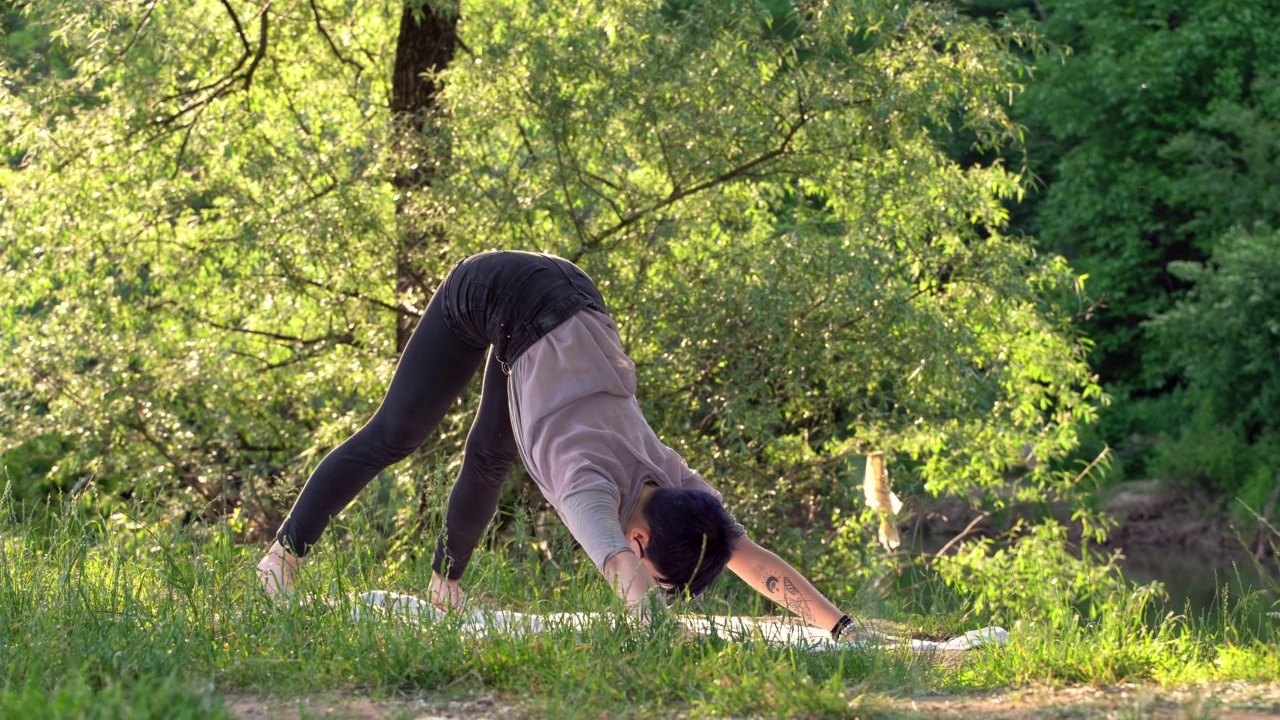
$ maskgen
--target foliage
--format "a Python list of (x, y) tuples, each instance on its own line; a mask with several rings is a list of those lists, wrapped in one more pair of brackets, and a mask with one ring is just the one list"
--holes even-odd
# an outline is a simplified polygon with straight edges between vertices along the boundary
[(1280, 42), (1268, 26), (1275, 9), (1267, 2), (1157, 0), (1117, 3), (1094, 0), (1056, 0), (1042, 4), (1045, 13), (1039, 27), (1048, 40), (1071, 49), (1061, 60), (1050, 58), (1037, 64), (1035, 80), (1018, 102), (1018, 114), (1033, 132), (1032, 163), (1047, 188), (1023, 228), (1037, 234), (1045, 246), (1068, 256), (1074, 268), (1088, 276), (1088, 290), (1098, 304), (1087, 313), (1086, 333), (1098, 343), (1091, 359), (1105, 386), (1121, 400), (1101, 416), (1108, 441), (1120, 446), (1132, 472), (1143, 472), (1144, 457), (1134, 436), (1178, 435), (1185, 416), (1143, 406), (1161, 402), (1181, 381), (1179, 364), (1168, 362), (1163, 343), (1149, 336), (1142, 323), (1171, 308), (1190, 286), (1190, 278), (1168, 270), (1169, 263), (1205, 261), (1232, 228), (1280, 221), (1276, 182), (1280, 63)]
[[(482, 695), (520, 703), (539, 716), (667, 714), (673, 706), (709, 716), (760, 714), (833, 713), (876, 701), (861, 697), (865, 681), (885, 690), (928, 677), (928, 664), (892, 653), (874, 654), (859, 648), (820, 654), (712, 638), (688, 640), (668, 628), (643, 629), (603, 620), (574, 635), (463, 637), (451, 619), (416, 627), (404, 621), (352, 620), (354, 590), (381, 587), (411, 592), (424, 586), (430, 572), (428, 560), (388, 568), (366, 544), (308, 565), (298, 597), (278, 604), (263, 595), (250, 571), (250, 549), (236, 545), (226, 525), (199, 534), (172, 524), (157, 527), (134, 522), (86, 523), (72, 514), (41, 532), (6, 513), (0, 525), (0, 659), (0, 703), (44, 713), (61, 701), (83, 709), (90, 698), (116, 709), (118, 694), (152, 690), (194, 716), (217, 713), (214, 690), (296, 695), (343, 691), (369, 695), (415, 690), (444, 699)], [(503, 606), (533, 612), (572, 610), (620, 613), (610, 591), (589, 568), (540, 562), (522, 563), (480, 552), (475, 560), (482, 567), (472, 594), (501, 600)], [(709, 600), (705, 610), (725, 611), (724, 601)], [(150, 699), (139, 697), (133, 704), (141, 717)], [(346, 522), (363, 523), (369, 520), (356, 512)]]
[(1180, 400), (1191, 420), (1165, 453), (1171, 476), (1186, 478), (1201, 476), (1214, 486), (1230, 492), (1242, 492), (1244, 501), (1260, 510), (1276, 482), (1275, 469), (1280, 450), (1280, 371), (1273, 361), (1280, 349), (1280, 233), (1262, 226), (1252, 231), (1236, 230), (1221, 238), (1208, 263), (1175, 263), (1169, 270), (1194, 286), (1174, 307), (1147, 323), (1149, 331), (1172, 366), (1179, 368), (1188, 385)]
[(965, 544), (957, 553), (936, 559), (937, 569), (942, 579), (968, 599), (974, 612), (997, 623), (1042, 624), (1057, 632), (1078, 623), (1081, 615), (1090, 621), (1117, 605), (1136, 605), (1139, 610), (1146, 605), (1151, 594), (1161, 592), (1159, 586), (1131, 591), (1117, 569), (1115, 555), (1104, 559), (1087, 550), (1080, 556), (1074, 555), (1067, 542), (1068, 527), (1049, 520), (1027, 528), (1007, 547), (999, 547), (989, 538)]
[(1280, 431), (1280, 368), (1264, 359), (1280, 353), (1280, 232), (1261, 227), (1252, 232), (1233, 231), (1220, 241), (1208, 263), (1176, 263), (1169, 270), (1194, 285), (1183, 301), (1148, 324), (1170, 361), (1182, 368), (1191, 392), (1219, 422), (1229, 422), (1243, 431), (1249, 439)]
[(0, 715), (7, 717), (38, 717), (50, 720), (113, 720), (120, 718), (166, 720), (182, 720), (200, 718), (232, 718), (211, 686), (201, 687), (195, 682), (166, 677), (132, 679), (127, 682), (113, 682), (95, 688), (78, 677), (73, 677), (51, 690), (40, 687), (34, 683), (23, 688), (0, 691)]
[(224, 509), (261, 496), (279, 475), (297, 475), (314, 454), (361, 421), (389, 366), (387, 329), (400, 303), (376, 277), (390, 277), (388, 192), (378, 164), (385, 127), (383, 60), (387, 47), (385, 3), (360, 3), (341, 14), (331, 9), (283, 11), (240, 3), (45, 2), (24, 7), (28, 30), (56, 39), (73, 72), (43, 76), (4, 96), (2, 138), (22, 160), (0, 176), (0, 220), (8, 237), (0, 319), (7, 358), (0, 383), (8, 416), (2, 446), (23, 491), (29, 468), (12, 462), (52, 448), (50, 478), (64, 493), (85, 477), (97, 482), (109, 497), (135, 493), (176, 499), (178, 510)]
[(785, 3), (764, 6), (685, 3), (654, 14), (640, 4), (574, 5), (571, 24), (526, 3), (492, 3), (465, 13), (473, 58), (452, 70), (446, 93), (452, 169), (446, 186), (424, 209), (480, 244), (544, 248), (579, 260), (600, 282), (643, 377), (644, 401), (659, 432), (728, 491), (741, 510), (809, 505), (849, 479), (860, 452), (880, 447), (918, 461), (919, 474), (934, 492), (998, 484), (1026, 444), (1049, 459), (1074, 446), (1076, 423), (1090, 418), (1098, 394), (1055, 302), (1074, 291), (1073, 277), (1059, 258), (1038, 256), (1023, 238), (1005, 236), (1003, 200), (1018, 196), (1020, 178), (999, 164), (960, 166), (945, 155), (937, 136), (962, 129), (989, 146), (1017, 141), (1003, 104), (1021, 66), (1008, 47), (1019, 35), (994, 33), (941, 7), (833, 1), (795, 12)]
[[(105, 498), (166, 497), (177, 512), (224, 513), (241, 504), (276, 508), (317, 456), (367, 418), (394, 364), (393, 324), (427, 299), (395, 292), (400, 262), (433, 279), (465, 252), (498, 246), (553, 251), (576, 259), (599, 280), (643, 376), (644, 402), (657, 430), (731, 496), (737, 511), (815, 509), (832, 486), (847, 484), (860, 452), (886, 449), (931, 492), (962, 491), (1002, 484), (1030, 448), (1042, 460), (1021, 493), (1060, 490), (1052, 460), (1071, 450), (1100, 397), (1067, 316), (1078, 287), (1066, 263), (1005, 232), (1005, 201), (1020, 196), (1023, 178), (999, 162), (958, 164), (943, 149), (953, 131), (982, 148), (1017, 145), (1021, 132), (1006, 113), (1025, 67), (1014, 50), (1025, 38), (1017, 28), (991, 29), (941, 5), (842, 0), (809, 4), (619, 3), (475, 1), (458, 5), (466, 52), (442, 77), (444, 111), (421, 137), (405, 138), (385, 107), (398, 3), (370, 0), (293, 7), (248, 2), (138, 3), (115, 0), (56, 0), (23, 6), (26, 26), (57, 40), (72, 72), (43, 75), (3, 96), (4, 141), (22, 160), (0, 174), (6, 274), (0, 290), (0, 331), (9, 360), (0, 371), (6, 463), (42, 462), (51, 468), (43, 487), (24, 466), (14, 475), (27, 497), (91, 478)], [(430, 163), (431, 185), (395, 196), (394, 169)], [(446, 228), (447, 235), (401, 258), (399, 238), (422, 227)], [(456, 450), (465, 422), (465, 405), (425, 452)]]
[[(1227, 622), (1207, 626), (1193, 616), (1151, 630), (1121, 595), (1098, 597), (1098, 617), (1055, 628), (1014, 614), (1012, 644), (996, 652), (973, 652), (941, 663), (928, 655), (853, 647), (834, 652), (812, 652), (711, 638), (686, 639), (661, 628), (651, 631), (602, 621), (579, 634), (466, 638), (449, 619), (416, 627), (405, 622), (351, 619), (353, 593), (375, 587), (419, 593), (430, 575), (429, 558), (389, 566), (368, 543), (356, 543), (345, 553), (323, 553), (306, 565), (298, 596), (276, 603), (262, 594), (250, 570), (259, 550), (237, 544), (227, 525), (200, 530), (174, 523), (142, 523), (132, 511), (105, 522), (80, 513), (55, 514), (48, 525), (34, 525), (5, 504), (0, 507), (0, 679), (0, 711), (43, 717), (226, 717), (222, 698), (250, 696), (289, 706), (308, 697), (412, 698), (414, 704), (485, 698), (535, 716), (709, 716), (881, 715), (890, 699), (907, 694), (1072, 683), (1153, 682), (1172, 685), (1241, 680), (1274, 684), (1280, 677), (1276, 622), (1250, 627), (1225, 610)], [(568, 548), (558, 546), (551, 560), (483, 549), (477, 555), (473, 598), (532, 613), (567, 610), (617, 613), (610, 591), (591, 568), (557, 561)], [(742, 583), (720, 583), (713, 594), (682, 610), (722, 614), (745, 612)], [(1058, 595), (1052, 580), (1063, 566), (1053, 561), (1039, 581), (1017, 588), (1022, 595)], [(368, 534), (374, 518), (362, 508), (340, 521), (352, 534)], [(980, 621), (973, 614), (937, 629), (949, 635), (973, 629)], [(889, 597), (871, 618), (897, 619), (900, 598)], [(832, 598), (859, 617), (869, 617), (863, 605), (835, 594)], [(893, 630), (914, 635), (916, 626), (894, 624)]]

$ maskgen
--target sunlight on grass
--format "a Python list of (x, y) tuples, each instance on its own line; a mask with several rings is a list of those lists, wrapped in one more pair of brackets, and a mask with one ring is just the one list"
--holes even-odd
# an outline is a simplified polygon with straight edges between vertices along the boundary
[[(1134, 681), (1170, 685), (1208, 681), (1275, 682), (1280, 676), (1276, 626), (1245, 623), (1265, 597), (1225, 598), (1215, 618), (1168, 614), (1152, 619), (1153, 590), (1127, 587), (1082, 613), (1048, 594), (1031, 602), (1039, 616), (1012, 617), (1010, 646), (945, 656), (866, 648), (819, 652), (681, 634), (669, 624), (643, 629), (605, 620), (584, 629), (521, 637), (463, 635), (455, 617), (419, 626), (401, 619), (353, 620), (354, 595), (376, 587), (412, 593), (424, 586), (430, 570), (427, 560), (408, 556), (384, 563), (370, 545), (333, 540), (307, 565), (297, 594), (276, 602), (262, 594), (251, 571), (261, 548), (238, 545), (227, 527), (182, 530), (130, 522), (78, 522), (66, 515), (50, 521), (7, 518), (0, 525), (0, 713), (7, 716), (90, 717), (224, 717), (223, 694), (233, 692), (285, 698), (338, 691), (385, 698), (410, 689), (444, 699), (496, 695), (535, 715), (565, 716), (690, 714), (694, 716), (891, 715), (888, 699), (917, 693)], [(570, 548), (554, 548), (559, 561), (486, 550), (477, 555), (472, 591), (476, 601), (531, 612), (582, 610), (610, 613), (614, 600), (587, 563), (573, 563)], [(903, 593), (885, 600), (883, 610), (901, 631), (940, 634), (961, 632), (988, 618), (965, 615), (963, 600), (918, 569), (902, 576)], [(722, 594), (696, 602), (693, 611), (743, 612), (743, 598), (725, 587)]]

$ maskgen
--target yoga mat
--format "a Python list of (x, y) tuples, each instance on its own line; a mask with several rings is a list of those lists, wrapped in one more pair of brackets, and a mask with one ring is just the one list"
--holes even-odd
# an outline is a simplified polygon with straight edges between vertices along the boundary
[[(961, 651), (983, 646), (1003, 646), (1009, 641), (1008, 631), (998, 627), (989, 627), (971, 631), (949, 640), (937, 642), (922, 640), (891, 638), (835, 642), (826, 631), (796, 622), (767, 620), (738, 616), (710, 616), (678, 615), (677, 619), (692, 633), (715, 636), (736, 641), (762, 640), (771, 644), (819, 650), (830, 650), (853, 645), (924, 651)], [(581, 629), (604, 616), (598, 613), (558, 613), (534, 614), (481, 608), (464, 614), (460, 627), (463, 632), (476, 635), (518, 635), (568, 629)], [(413, 596), (378, 590), (358, 594), (354, 614), (356, 618), (379, 618), (396, 617), (414, 622), (434, 622), (445, 617), (446, 613)]]

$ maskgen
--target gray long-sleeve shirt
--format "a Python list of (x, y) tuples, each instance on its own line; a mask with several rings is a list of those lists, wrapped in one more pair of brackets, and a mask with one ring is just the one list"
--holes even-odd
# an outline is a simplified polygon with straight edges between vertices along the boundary
[(646, 421), (636, 399), (635, 363), (623, 352), (615, 323), (608, 316), (586, 308), (537, 341), (510, 366), (511, 416), (522, 460), (541, 491), (600, 570), (613, 555), (629, 549), (622, 530), (647, 482), (662, 487), (685, 487), (708, 491), (720, 497), (676, 452), (662, 443)]

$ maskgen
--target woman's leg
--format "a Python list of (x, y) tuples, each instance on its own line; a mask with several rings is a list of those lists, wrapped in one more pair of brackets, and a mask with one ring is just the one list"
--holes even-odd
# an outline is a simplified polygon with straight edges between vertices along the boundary
[(438, 540), (432, 567), (441, 576), (451, 580), (459, 579), (469, 562), (471, 555), (496, 511), (507, 474), (517, 456), (518, 451), (509, 414), (507, 376), (501, 368), (501, 364), (491, 351), (486, 368), (480, 405), (466, 442), (462, 465), (448, 500), (445, 531)]
[(437, 426), (475, 372), (484, 356), (484, 347), (460, 337), (445, 322), (441, 293), (437, 292), (403, 352), (385, 397), (370, 421), (354, 435), (327, 455), (313, 472), (276, 536), (279, 543), (298, 556), (305, 555), (327, 526), (383, 468), (404, 458), (420, 445)]

